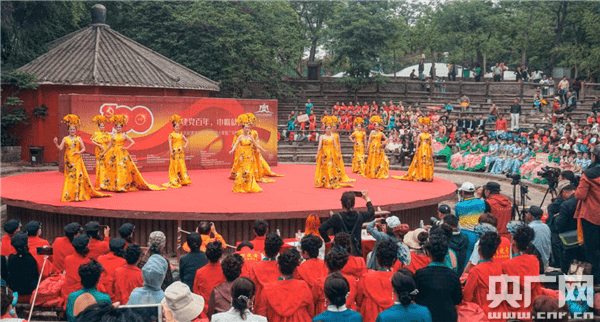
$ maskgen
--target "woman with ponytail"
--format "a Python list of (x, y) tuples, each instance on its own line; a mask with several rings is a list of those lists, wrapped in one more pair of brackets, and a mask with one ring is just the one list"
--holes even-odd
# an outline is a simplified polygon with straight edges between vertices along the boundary
[(238, 277), (233, 283), (231, 289), (232, 306), (230, 310), (225, 312), (219, 313), (212, 316), (212, 322), (236, 322), (240, 321), (253, 322), (265, 322), (268, 320), (263, 316), (252, 314), (250, 311), (253, 307), (255, 295), (255, 286), (251, 279), (244, 277)]
[(391, 280), (395, 301), (393, 306), (379, 314), (376, 321), (381, 322), (411, 321), (416, 322), (431, 322), (432, 320), (431, 315), (427, 307), (413, 303), (415, 296), (418, 292), (416, 285), (412, 277), (401, 272), (396, 272), (393, 276)]
[(363, 322), (361, 315), (358, 312), (351, 310), (346, 307), (346, 299), (348, 296), (350, 290), (350, 286), (347, 280), (339, 271), (328, 276), (325, 281), (324, 288), (324, 292), (329, 303), (327, 310), (315, 317), (312, 321), (335, 322), (341, 321), (352, 322)]

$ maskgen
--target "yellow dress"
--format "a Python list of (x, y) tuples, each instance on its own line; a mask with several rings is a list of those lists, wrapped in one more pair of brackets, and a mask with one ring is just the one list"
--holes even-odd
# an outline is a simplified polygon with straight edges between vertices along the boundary
[(343, 182), (352, 182), (356, 181), (356, 179), (352, 179), (348, 177), (345, 171), (345, 165), (344, 167), (343, 157), (341, 153), (341, 148), (339, 134), (334, 132), (333, 136), (336, 141), (338, 147), (339, 147), (340, 151), (334, 149), (335, 156), (334, 160), (339, 170), (340, 168), (340, 181)]
[[(253, 149), (256, 157), (255, 176), (257, 181), (266, 183), (271, 182), (275, 182), (275, 180), (265, 178), (265, 176), (276, 177), (283, 177), (283, 175), (275, 174), (271, 169), (259, 150), (253, 146)], [(234, 154), (235, 156), (232, 166), (232, 169), (230, 175), (230, 179), (235, 179), (238, 166), (239, 168), (239, 156), (240, 146), (238, 145)], [(233, 143), (234, 145), (238, 138), (243, 132), (243, 130), (238, 130), (235, 135), (233, 139)], [(251, 135), (254, 139), (258, 141), (258, 134), (256, 130), (252, 130)]]
[(237, 166), (235, 178), (235, 183), (232, 189), (233, 192), (238, 193), (246, 193), (261, 192), (262, 190), (257, 183), (255, 174), (256, 172), (255, 168), (256, 166), (254, 149), (254, 145), (251, 139), (241, 139), (238, 145), (238, 150), (235, 154), (237, 161)]
[(392, 176), (393, 178), (402, 180), (417, 181), (433, 181), (434, 164), (432, 148), (431, 135), (425, 132), (420, 135), (420, 145), (412, 161), (407, 174), (400, 176)]
[(322, 188), (337, 189), (341, 187), (351, 187), (353, 185), (341, 183), (341, 171), (336, 162), (338, 154), (334, 144), (334, 138), (323, 138), (321, 150), (318, 151), (316, 172), (315, 175), (315, 186), (318, 188)]
[(64, 166), (64, 183), (61, 197), (61, 201), (65, 202), (78, 201), (83, 201), (88, 200), (93, 197), (110, 197), (111, 195), (100, 193), (93, 188), (82, 158), (80, 154), (73, 154), (81, 149), (79, 136), (74, 139), (66, 137), (64, 139), (65, 143)]
[(106, 178), (106, 166), (105, 157), (101, 157), (102, 152), (105, 151), (111, 139), (111, 135), (104, 131), (96, 131), (93, 135), (91, 139), (94, 142), (101, 145), (103, 149), (95, 145), (95, 153), (96, 165), (95, 174), (96, 172), (95, 181), (95, 189), (101, 189), (101, 184)]
[(182, 133), (172, 132), (169, 136), (170, 141), (171, 139), (173, 153), (170, 157), (169, 174), (169, 183), (162, 184), (164, 187), (179, 188), (185, 185), (189, 185), (192, 183), (187, 171), (185, 160), (184, 147), (185, 141)]
[(128, 151), (123, 149), (125, 140), (122, 133), (118, 133), (113, 136), (113, 144), (110, 150), (106, 152), (105, 157), (107, 165), (107, 173), (105, 181), (102, 183), (101, 188), (105, 190), (122, 192), (126, 191), (147, 190), (167, 190), (156, 185), (150, 184), (145, 181), (131, 157)]
[(365, 172), (364, 176), (367, 178), (376, 179), (388, 179), (389, 173), (389, 161), (385, 153), (385, 148), (382, 144), (383, 132), (377, 132), (372, 135), (370, 144), (369, 149), (369, 154), (365, 166)]
[(364, 174), (365, 168), (365, 148), (364, 139), (367, 134), (363, 131), (358, 130), (352, 133), (355, 141), (354, 146), (354, 153), (352, 163), (352, 172), (360, 175)]

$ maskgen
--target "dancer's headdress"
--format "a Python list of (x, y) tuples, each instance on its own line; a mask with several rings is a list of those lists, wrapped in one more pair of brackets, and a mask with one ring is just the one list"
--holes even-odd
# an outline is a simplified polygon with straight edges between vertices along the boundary
[(128, 117), (125, 115), (119, 114), (118, 114), (111, 116), (110, 121), (110, 122), (115, 124), (116, 125), (126, 125), (128, 121)]
[(97, 115), (92, 119), (92, 123), (98, 124), (103, 124), (108, 122), (108, 119), (103, 115)]
[(171, 115), (170, 121), (171, 121), (173, 125), (182, 125), (183, 121), (181, 116), (179, 115), (173, 115), (172, 117)]
[(331, 127), (335, 125), (336, 123), (335, 119), (334, 121), (335, 116), (326, 116), (322, 118), (322, 123), (326, 125), (327, 126)]
[(246, 113), (246, 116), (247, 114), (249, 124), (255, 124), (257, 120), (256, 116), (252, 113)]
[(369, 121), (371, 124), (378, 125), (382, 123), (383, 123), (383, 121), (380, 116), (376, 115), (370, 117)]
[(354, 119), (354, 124), (362, 124), (360, 125), (364, 124), (364, 122), (363, 118), (359, 117), (358, 117)]
[(421, 117), (420, 119), (419, 117), (418, 123), (422, 125), (428, 126), (432, 125), (432, 122), (430, 118), (426, 117)]
[(241, 125), (246, 125), (250, 124), (250, 120), (248, 115), (246, 114), (242, 114), (238, 116), (236, 120), (236, 124)]
[(67, 125), (72, 126), (79, 127), (81, 124), (80, 117), (74, 114), (68, 114), (63, 118), (62, 123), (69, 124)]

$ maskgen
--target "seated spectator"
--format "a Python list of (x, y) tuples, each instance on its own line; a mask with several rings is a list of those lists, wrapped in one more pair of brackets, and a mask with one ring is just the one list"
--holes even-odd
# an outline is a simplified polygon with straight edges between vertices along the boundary
[(389, 240), (385, 240), (380, 243), (375, 256), (376, 256), (379, 269), (375, 270), (369, 270), (360, 280), (358, 284), (358, 291), (356, 299), (358, 310), (361, 314), (364, 322), (375, 322), (378, 314), (383, 311), (391, 307), (394, 303), (392, 295), (393, 291), (390, 282), (393, 274), (391, 268), (396, 260), (397, 246), (395, 243)]
[(324, 283), (324, 294), (326, 295), (329, 305), (326, 311), (316, 316), (312, 321), (335, 322), (339, 321), (358, 322), (362, 322), (363, 320), (358, 312), (351, 310), (346, 307), (346, 299), (351, 289), (347, 280), (341, 273), (337, 272), (332, 274), (327, 277)]
[(498, 117), (499, 111), (495, 103), (493, 103), (490, 108), (488, 114), (487, 122), (491, 122), (495, 121)]
[(7, 322), (11, 321), (12, 322), (27, 322), (27, 320), (19, 319), (15, 317), (18, 316), (14, 312), (13, 304), (14, 300), (13, 291), (9, 288), (2, 286), (1, 290), (2, 294), (1, 299), (1, 311), (0, 320), (3, 320)]
[(572, 92), (567, 92), (567, 98), (566, 102), (567, 104), (565, 108), (565, 111), (570, 113), (571, 112), (575, 110), (577, 106), (577, 100), (572, 94)]
[[(447, 267), (453, 270), (458, 273), (458, 261), (456, 253), (449, 246), (448, 252), (445, 258), (444, 263)], [(452, 236), (452, 229), (447, 225), (441, 225), (434, 228), (429, 231), (429, 237), (436, 235), (441, 235), (445, 236), (448, 241)]]
[(252, 265), (261, 261), (263, 257), (262, 253), (258, 251), (254, 250), (254, 247), (252, 243), (248, 241), (243, 241), (237, 246), (235, 254), (241, 256), (244, 261), (242, 272), (242, 276), (250, 277), (250, 270)]
[(55, 273), (62, 274), (65, 268), (65, 261), (66, 257), (74, 253), (75, 251), (72, 245), (73, 239), (81, 234), (82, 231), (81, 226), (79, 223), (74, 222), (69, 224), (64, 227), (65, 236), (56, 238), (53, 243), (53, 269)]
[(258, 251), (264, 254), (264, 247), (266, 235), (267, 234), (269, 230), (268, 224), (265, 220), (257, 219), (253, 224), (253, 232), (255, 236), (255, 238), (251, 241), (254, 247), (254, 250)]
[(129, 244), (134, 244), (133, 237), (135, 229), (135, 226), (131, 223), (124, 223), (118, 230), (118, 232), (122, 239), (126, 241), (126, 244), (124, 248), (125, 249), (127, 248)]
[(186, 321), (195, 322), (200, 322), (199, 316), (200, 316), (205, 306), (205, 300), (199, 295), (192, 293), (187, 285), (181, 282), (177, 281), (168, 286), (165, 291), (165, 295), (161, 303), (163, 309), (166, 322), (188, 322)]
[(162, 255), (154, 254), (148, 260), (142, 269), (143, 287), (135, 288), (131, 293), (127, 305), (148, 304), (160, 304), (164, 297), (164, 292), (161, 288), (164, 279), (169, 265)]
[(11, 219), (6, 222), (3, 227), (6, 234), (2, 236), (0, 250), (0, 255), (7, 257), (12, 254), (16, 254), (17, 252), (11, 244), (11, 240), (15, 233), (21, 230), (21, 222), (15, 219)]
[(542, 257), (544, 266), (539, 269), (543, 272), (548, 265), (550, 257), (551, 251), (551, 233), (550, 228), (546, 224), (541, 221), (543, 214), (542, 209), (536, 206), (531, 206), (527, 211), (525, 215), (525, 219), (529, 226), (534, 230), (535, 236), (532, 242), (533, 246), (539, 251)]
[(569, 322), (569, 311), (567, 305), (559, 306), (558, 299), (549, 296), (544, 295), (534, 298), (531, 310), (531, 314), (533, 321), (556, 322)]
[[(208, 259), (208, 264), (197, 270), (195, 275), (193, 287), (193, 292), (200, 295), (204, 298), (209, 299), (212, 290), (217, 286), (226, 281), (221, 265), (220, 260), (223, 254), (222, 242), (218, 241), (215, 241), (208, 244), (206, 248), (206, 255)], [(206, 305), (204, 312), (206, 312), (208, 308), (208, 302)]]
[(415, 282), (412, 276), (404, 274), (400, 272), (396, 272), (393, 276), (391, 280), (395, 302), (393, 306), (382, 312), (377, 317), (376, 322), (397, 322), (408, 321), (431, 322), (431, 314), (428, 308), (414, 303), (415, 297), (418, 292)]
[[(449, 247), (456, 255), (457, 261), (458, 263), (457, 268), (457, 272), (460, 276), (464, 270), (466, 263), (466, 254), (468, 246), (468, 237), (460, 232), (458, 220), (456, 216), (452, 215), (448, 215), (444, 217), (444, 225), (448, 226), (452, 230), (452, 234), (449, 240)], [(450, 208), (447, 205), (448, 211)]]
[(104, 269), (100, 281), (101, 286), (102, 284), (106, 293), (113, 299), (115, 298), (114, 281), (114, 274), (116, 269), (126, 264), (126, 260), (123, 258), (124, 254), (124, 247), (126, 243), (123, 239), (119, 238), (115, 238), (110, 241), (110, 252), (108, 254), (102, 255), (97, 259)]
[[(399, 240), (394, 233), (394, 229), (400, 226), (400, 220), (395, 216), (391, 216), (384, 219), (377, 219), (371, 222), (367, 227), (367, 231), (377, 242), (372, 252), (370, 257), (368, 257), (367, 269), (378, 269), (375, 257), (379, 243), (386, 240), (396, 243), (400, 241)], [(407, 246), (405, 246), (407, 251), (409, 251)]]
[(469, 108), (470, 104), (470, 100), (467, 95), (463, 95), (460, 99), (461, 111), (465, 111)]
[(314, 315), (314, 306), (311, 292), (306, 282), (295, 279), (293, 279), (294, 272), (299, 264), (300, 256), (296, 249), (289, 249), (280, 255), (277, 260), (280, 276), (277, 281), (265, 285), (261, 294), (261, 298), (257, 303), (256, 311), (259, 315), (266, 316), (269, 322), (298, 321), (310, 321)]
[[(414, 273), (418, 270), (427, 266), (431, 262), (431, 258), (427, 256), (423, 248), (423, 244), (427, 241), (428, 237), (428, 233), (424, 229), (418, 228), (413, 231), (409, 231), (404, 237), (403, 242), (409, 247), (410, 251), (410, 264), (405, 267), (413, 273)], [(401, 267), (397, 267), (396, 270), (397, 270)]]
[[(513, 257), (502, 264), (502, 274), (519, 277), (519, 288), (520, 286), (519, 294), (525, 294), (525, 276), (538, 276), (540, 273), (540, 263), (537, 257), (529, 252), (531, 248), (531, 243), (535, 236), (534, 230), (530, 227), (525, 225), (521, 225), (513, 231), (509, 226), (509, 231), (513, 236), (513, 241), (511, 246)], [(532, 307), (526, 307), (524, 303), (525, 299), (515, 300), (519, 305), (519, 307), (514, 307), (505, 303), (501, 304), (503, 311), (518, 314), (523, 314), (530, 311)], [(542, 294), (542, 289), (540, 283), (531, 283), (531, 298), (532, 300)], [(512, 285), (509, 284), (508, 294), (513, 294)]]
[(221, 263), (222, 273), (226, 280), (212, 289), (208, 303), (208, 308), (207, 315), (210, 319), (214, 314), (228, 311), (231, 307), (232, 300), (231, 293), (232, 283), (241, 275), (243, 263), (234, 256), (228, 255)]
[(229, 311), (213, 315), (212, 322), (267, 322), (267, 319), (263, 316), (252, 314), (250, 310), (252, 307), (255, 300), (255, 285), (249, 278), (241, 277), (234, 281), (231, 288), (232, 306)]
[(36, 259), (39, 271), (43, 266), (45, 271), (41, 272), (43, 279), (51, 275), (53, 269), (52, 260), (52, 256), (49, 256), (44, 267), (44, 260), (45, 256), (37, 254), (37, 247), (51, 247), (49, 242), (47, 240), (40, 237), (42, 233), (42, 226), (41, 222), (37, 221), (31, 221), (25, 225), (24, 229), (28, 234), (28, 244), (31, 254)]
[(455, 306), (459, 304), (462, 300), (462, 296), (461, 285), (458, 276), (453, 270), (446, 267), (444, 263), (445, 258), (448, 251), (448, 245), (447, 238), (441, 234), (437, 236), (431, 236), (424, 246), (432, 261), (428, 266), (417, 271), (415, 275), (415, 281), (419, 292), (415, 299), (416, 303), (427, 307), (432, 314), (432, 321), (436, 321), (453, 322), (457, 321), (457, 312)]
[(490, 276), (500, 276), (502, 273), (501, 263), (493, 259), (501, 240), (497, 232), (492, 231), (488, 231), (481, 236), (477, 250), (481, 259), (476, 266), (471, 269), (469, 274), (463, 291), (464, 297), (464, 301), (468, 302), (472, 302), (476, 304), (484, 310), (486, 314), (492, 310), (489, 306), (493, 301), (488, 299), (487, 295), (490, 293)]
[(250, 270), (250, 276), (256, 287), (256, 293), (259, 300), (263, 287), (267, 284), (276, 281), (280, 275), (277, 266), (276, 258), (283, 244), (281, 237), (273, 233), (269, 233), (264, 242), (264, 246), (265, 258), (260, 262), (255, 263)]
[[(168, 258), (164, 252), (164, 248), (166, 243), (166, 238), (165, 234), (161, 231), (153, 231), (148, 238), (148, 250), (143, 254), (139, 263), (138, 262), (138, 267), (143, 268), (148, 259), (153, 255), (159, 255), (163, 257), (167, 263), (167, 271), (162, 283), (161, 288), (164, 291), (174, 280), (171, 266)], [(182, 276), (180, 271), (180, 277)]]
[(126, 264), (115, 269), (114, 276), (114, 290), (115, 296), (113, 300), (124, 304), (128, 303), (131, 292), (136, 288), (143, 287), (143, 283), (142, 270), (137, 265), (141, 256), (141, 247), (135, 244), (130, 244), (125, 251), (124, 258), (126, 260)]
[(67, 321), (71, 322), (74, 321), (77, 316), (89, 306), (98, 303), (102, 303), (111, 304), (111, 299), (109, 295), (98, 291), (96, 288), (103, 270), (102, 265), (93, 259), (86, 264), (82, 264), (78, 269), (78, 274), (80, 277), (82, 289), (72, 293), (68, 297), (66, 308)]
[[(350, 275), (342, 273), (341, 271), (348, 262), (349, 254), (345, 249), (335, 245), (326, 255), (325, 260), (329, 272), (328, 277), (332, 274), (339, 273), (346, 279), (349, 285), (349, 291), (346, 298), (346, 308), (356, 310), (356, 305), (355, 301), (356, 297), (358, 284), (356, 278)], [(327, 276), (323, 276), (316, 280), (311, 290), (315, 309), (315, 316), (327, 310), (328, 306), (325, 293), (324, 292), (324, 286)]]
[(102, 239), (99, 234), (100, 226), (97, 221), (91, 221), (84, 226), (84, 230), (90, 238), (89, 247), (90, 252), (87, 257), (97, 259), (101, 255), (108, 253), (110, 249), (109, 245), (110, 239), (110, 227), (106, 226), (104, 229), (104, 238)]
[[(348, 263), (342, 268), (342, 273), (353, 276), (357, 280), (365, 274), (367, 270), (366, 264), (364, 258), (361, 256), (356, 256), (350, 255), (348, 259)], [(350, 254), (352, 254), (352, 249), (350, 235), (344, 232), (340, 232), (335, 235), (334, 240), (332, 247), (340, 247), (346, 250)]]
[(202, 239), (202, 245), (200, 250), (205, 252), (208, 244), (212, 242), (217, 241), (221, 242), (221, 246), (224, 250), (227, 246), (223, 237), (218, 233), (217, 234), (216, 228), (213, 222), (202, 221), (199, 225), (197, 231), (200, 235)]
[(323, 243), (320, 237), (312, 235), (306, 235), (300, 240), (301, 255), (304, 260), (300, 265), (296, 271), (296, 275), (295, 277), (306, 282), (311, 290), (316, 280), (321, 277), (327, 276), (328, 271), (324, 260), (318, 258), (319, 250)]
[[(474, 246), (475, 250), (479, 245), (479, 238), (484, 234), (489, 231), (498, 232), (497, 227), (498, 221), (492, 214), (488, 213), (484, 213), (480, 218), (477, 226), (475, 226), (475, 232), (477, 237), (477, 241)], [(501, 242), (494, 257), (494, 260), (500, 263), (507, 261), (510, 257), (510, 239), (501, 236)], [(464, 273), (468, 274), (473, 267), (478, 264), (480, 260), (479, 253), (475, 251), (473, 251), (465, 268)]]
[(194, 281), (197, 270), (205, 266), (208, 262), (205, 252), (201, 251), (200, 248), (202, 244), (202, 239), (198, 233), (192, 233), (187, 236), (186, 242), (190, 248), (190, 252), (186, 254), (180, 258), (179, 267), (180, 280), (187, 285), (191, 289), (193, 289)]
[(79, 314), (75, 322), (91, 322), (100, 321), (104, 322), (113, 321), (142, 322), (146, 321), (142, 315), (130, 309), (117, 309), (117, 305), (113, 305), (104, 302), (100, 302), (89, 306)]
[(39, 269), (36, 261), (32, 254), (30, 253), (28, 243), (28, 236), (26, 232), (16, 232), (12, 238), (11, 243), (17, 252), (16, 254), (11, 254), (8, 259), (8, 278), (7, 282), (9, 287), (15, 292), (19, 294), (19, 302), (28, 303), (32, 292), (36, 289), (39, 276)]
[(70, 294), (79, 290), (81, 286), (79, 272), (80, 265), (86, 264), (91, 260), (88, 256), (90, 251), (88, 246), (90, 241), (89, 235), (79, 235), (73, 239), (72, 245), (75, 251), (75, 252), (65, 258), (65, 280), (61, 290), (61, 295), (66, 302)]

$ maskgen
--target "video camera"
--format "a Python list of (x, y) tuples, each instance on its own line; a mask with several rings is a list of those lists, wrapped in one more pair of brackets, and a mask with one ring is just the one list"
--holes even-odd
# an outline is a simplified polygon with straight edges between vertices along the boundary
[(540, 171), (536, 173), (541, 177), (546, 179), (548, 184), (550, 188), (550, 190), (554, 190), (556, 187), (558, 183), (558, 179), (560, 175), (561, 171), (561, 169), (556, 167), (551, 167), (547, 166), (542, 168), (543, 171)]
[(520, 174), (516, 173), (512, 173), (508, 172), (510, 173), (506, 173), (506, 177), (510, 179), (512, 179), (511, 185), (515, 186), (519, 184), (521, 179), (521, 178)]

